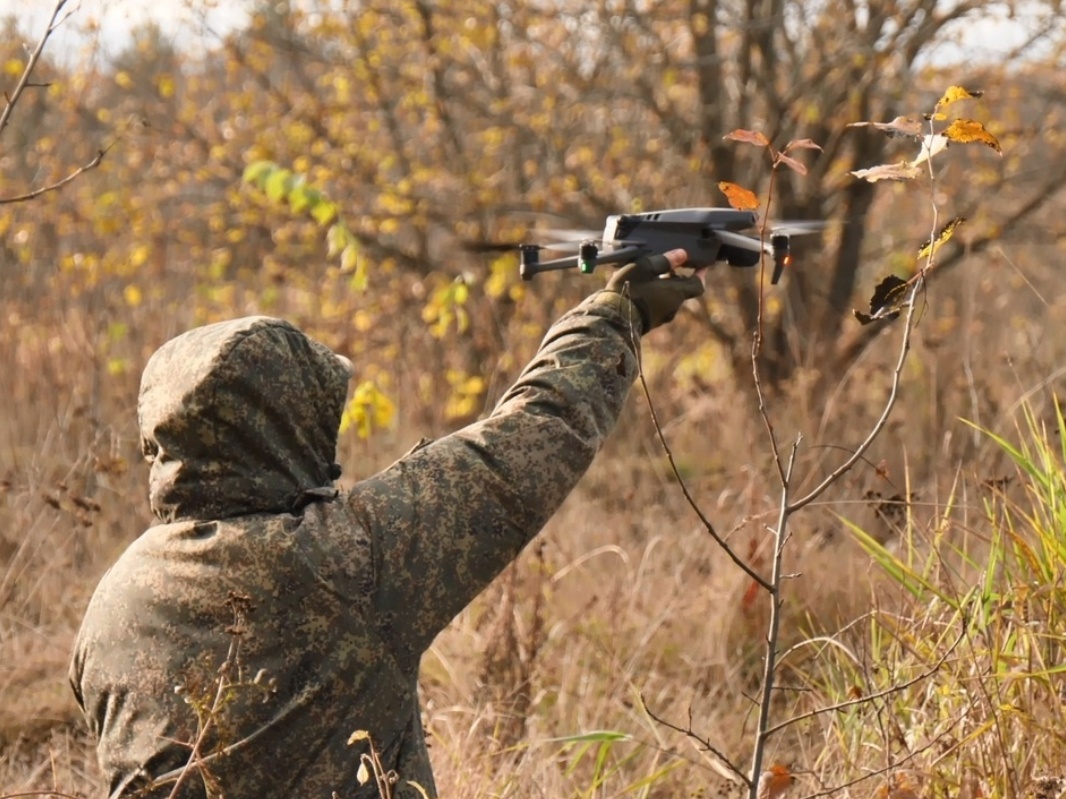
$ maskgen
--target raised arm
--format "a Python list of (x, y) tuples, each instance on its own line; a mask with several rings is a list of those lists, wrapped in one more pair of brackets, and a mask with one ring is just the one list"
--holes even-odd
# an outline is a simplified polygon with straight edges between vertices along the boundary
[(372, 535), (376, 576), (375, 608), (384, 637), (396, 644), (396, 655), (404, 660), (417, 659), (441, 629), (501, 572), (552, 516), (583, 475), (613, 427), (637, 373), (636, 345), (644, 328), (669, 320), (685, 298), (702, 292), (702, 283), (670, 278), (676, 289), (668, 315), (648, 318), (647, 308), (636, 296), (630, 301), (628, 284), (597, 293), (558, 320), (548, 331), (539, 351), (489, 417), (415, 451), (385, 471), (355, 486), (349, 499)]

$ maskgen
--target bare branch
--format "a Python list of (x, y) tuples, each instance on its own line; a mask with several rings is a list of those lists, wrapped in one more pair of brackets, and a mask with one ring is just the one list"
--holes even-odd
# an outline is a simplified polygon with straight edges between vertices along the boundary
[(918, 293), (925, 284), (923, 270), (913, 284), (909, 295), (904, 304), (907, 310), (904, 325), (904, 330), (898, 358), (892, 374), (890, 390), (881, 414), (867, 435), (850, 456), (827, 476), (807, 494), (791, 504), (788, 509), (790, 514), (804, 507), (812, 502), (846, 473), (860, 460), (885, 427), (897, 400), (904, 366), (909, 353), (917, 303), (915, 301)]
[(966, 709), (955, 718), (948, 721), (940, 733), (932, 737), (929, 741), (897, 760), (849, 781), (805, 795), (800, 799), (818, 799), (822, 797), (840, 793), (847, 789), (871, 779), (892, 772), (930, 750), (939, 747), (945, 737), (953, 736), (958, 724), (977, 703), (977, 698), (973, 698)]
[(35, 68), (49, 38), (62, 20), (57, 21), (59, 15), (67, 0), (58, 0), (52, 12), (48, 25), (30, 56), (19, 80), (11, 95), (7, 97), (6, 105), (0, 115), (0, 136), (8, 124), (13, 110), (24, 90), (31, 85), (29, 81), (31, 75)]
[(733, 775), (740, 779), (746, 787), (751, 788), (751, 779), (745, 774), (720, 750), (692, 729), (691, 718), (691, 708), (689, 714), (689, 724), (683, 728), (668, 721), (656, 715), (649, 707), (644, 696), (639, 694), (641, 705), (643, 709), (653, 721), (667, 728), (683, 734), (696, 742), (706, 751), (710, 753)]
[(772, 564), (770, 621), (767, 635), (764, 662), (764, 674), (756, 737), (752, 761), (751, 772), (756, 783), (748, 786), (751, 799), (756, 799), (758, 775), (762, 774), (762, 764), (770, 731), (770, 719), (779, 641), (782, 603), (781, 594), (783, 553), (787, 539), (787, 528), (789, 516), (789, 490), (800, 442), (798, 437), (792, 446), (787, 464), (782, 473), (782, 491), (779, 516), (774, 537), (774, 559)]
[(770, 736), (794, 724), (826, 713), (830, 713), (871, 702), (887, 697), (905, 690), (935, 675), (943, 666), (959, 646), (966, 636), (965, 626), (953, 643), (929, 669), (902, 683), (897, 684), (878, 692), (869, 695), (822, 707), (797, 715), (769, 727), (765, 731), (766, 736)]
[(25, 194), (0, 199), (0, 205), (24, 202), (35, 198), (52, 191), (59, 189), (68, 184), (84, 173), (99, 166), (106, 154), (114, 144), (109, 144), (108, 146), (97, 151), (96, 155), (87, 163), (53, 184), (38, 188)]

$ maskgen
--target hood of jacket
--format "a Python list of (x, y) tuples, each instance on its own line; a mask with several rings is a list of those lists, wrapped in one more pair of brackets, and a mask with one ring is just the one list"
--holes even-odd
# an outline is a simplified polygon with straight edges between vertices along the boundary
[(150, 358), (142, 377), (138, 408), (142, 450), (150, 465), (150, 498), (153, 511), (161, 521), (224, 519), (253, 513), (294, 512), (313, 501), (333, 495), (332, 482), (340, 474), (335, 462), (337, 437), (351, 373), (350, 364), (285, 321), (259, 315), (196, 328), (169, 341)]

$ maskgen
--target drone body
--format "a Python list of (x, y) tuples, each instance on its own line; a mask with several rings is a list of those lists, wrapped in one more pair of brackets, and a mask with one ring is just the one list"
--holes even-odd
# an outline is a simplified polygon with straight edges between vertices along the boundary
[[(646, 255), (663, 253), (673, 249), (684, 249), (689, 254), (685, 266), (698, 269), (723, 261), (735, 267), (750, 267), (758, 264), (763, 252), (773, 257), (775, 266), (771, 282), (777, 283), (783, 269), (790, 261), (789, 238), (791, 234), (813, 231), (821, 227), (821, 223), (794, 223), (790, 226), (771, 230), (766, 243), (757, 235), (744, 235), (738, 231), (754, 229), (759, 223), (756, 213), (728, 208), (684, 208), (608, 216), (602, 238), (545, 245), (526, 244), (518, 246), (521, 256), (520, 275), (528, 281), (541, 272), (573, 268), (589, 274), (597, 265), (626, 263)], [(539, 259), (540, 250), (564, 249), (577, 248), (577, 255), (545, 261)]]

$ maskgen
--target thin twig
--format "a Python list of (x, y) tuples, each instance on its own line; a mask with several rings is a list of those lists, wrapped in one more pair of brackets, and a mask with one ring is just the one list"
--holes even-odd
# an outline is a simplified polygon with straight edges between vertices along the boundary
[(692, 729), (691, 707), (689, 711), (689, 723), (687, 728), (683, 728), (664, 719), (655, 714), (649, 707), (642, 692), (639, 697), (643, 709), (653, 721), (667, 728), (683, 734), (696, 742), (720, 761), (721, 765), (743, 782), (745, 786), (751, 788), (751, 779), (738, 767), (719, 749)]
[(771, 169), (767, 192), (766, 209), (760, 230), (760, 259), (758, 285), (758, 302), (756, 322), (756, 332), (754, 336), (751, 357), (753, 378), (759, 413), (764, 423), (770, 444), (771, 453), (781, 482), (785, 483), (785, 469), (781, 456), (773, 424), (767, 409), (759, 369), (759, 356), (761, 352), (764, 333), (764, 297), (766, 282), (766, 258), (765, 241), (777, 168), (775, 152), (772, 148), (768, 148), (773, 163)]
[(98, 150), (95, 156), (88, 162), (63, 178), (52, 184), (35, 189), (25, 194), (6, 198), (0, 198), (0, 205), (24, 202), (35, 198), (52, 191), (59, 189), (68, 184), (86, 172), (98, 167), (114, 143), (113, 142), (105, 147)]
[(58, 26), (57, 19), (67, 0), (57, 0), (48, 24), (45, 30), (31, 54), (17, 84), (11, 95), (7, 97), (6, 105), (0, 115), (0, 134), (1, 136), (8, 123), (13, 110), (20, 97), (29, 84), (29, 79), (42, 53), (49, 38)]
[(961, 719), (976, 705), (978, 700), (974, 698), (964, 712), (946, 724), (941, 732), (933, 737), (926, 743), (887, 765), (871, 771), (857, 778), (805, 795), (800, 799), (817, 799), (839, 793), (863, 782), (896, 770), (924, 753), (941, 745), (941, 740), (947, 736), (953, 736)]
[(219, 676), (216, 690), (211, 707), (195, 741), (192, 746), (189, 758), (178, 774), (168, 799), (173, 799), (179, 795), (179, 791), (194, 771), (199, 773), (203, 769), (200, 750), (215, 719), (216, 715), (220, 712), (226, 692), (230, 685), (229, 674), (239, 655), (240, 637), (235, 635), (231, 639), (228, 653), (222, 669), (223, 673)]
[(214, 722), (221, 711), (234, 682), (230, 677), (235, 671), (237, 684), (244, 682), (240, 653), (242, 638), (246, 631), (246, 614), (251, 610), (250, 597), (231, 590), (226, 603), (232, 610), (234, 621), (225, 631), (231, 636), (228, 651), (220, 670), (214, 696), (205, 718), (201, 717), (199, 733), (192, 744), (189, 758), (181, 768), (158, 777), (153, 781), (152, 788), (175, 782), (167, 799), (175, 799), (183, 785), (194, 772), (200, 774), (205, 783), (214, 779), (207, 768), (206, 761), (200, 751)]
[(881, 699), (907, 689), (932, 676), (938, 672), (966, 637), (965, 623), (963, 630), (949, 648), (929, 669), (904, 682), (897, 684), (878, 692), (857, 698), (815, 709), (792, 717), (784, 721), (767, 728), (765, 733), (768, 737), (796, 723), (827, 713), (834, 712)]
[(897, 400), (903, 371), (910, 349), (917, 294), (924, 285), (923, 280), (918, 280), (913, 285), (905, 303), (907, 310), (904, 322), (904, 330), (898, 358), (893, 371), (890, 390), (881, 414), (866, 436), (849, 457), (829, 474), (807, 494), (791, 504), (788, 509), (790, 514), (804, 507), (812, 502), (846, 473), (861, 459), (885, 427)]
[[(735, 565), (736, 565), (765, 590), (771, 591), (771, 584), (742, 559), (728, 544), (705, 515), (691, 494), (677, 466), (671, 449), (661, 427), (641, 363), (639, 341), (633, 344), (637, 355), (638, 377), (646, 399), (657, 436), (669, 462), (674, 477), (681, 490), (684, 497), (709, 534)], [(631, 325), (631, 330), (635, 331), (635, 327)]]

